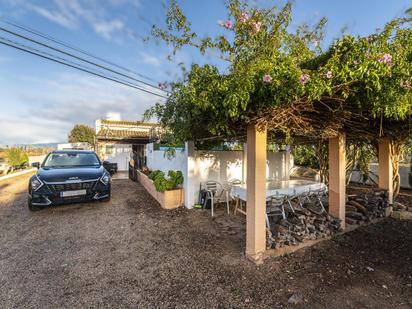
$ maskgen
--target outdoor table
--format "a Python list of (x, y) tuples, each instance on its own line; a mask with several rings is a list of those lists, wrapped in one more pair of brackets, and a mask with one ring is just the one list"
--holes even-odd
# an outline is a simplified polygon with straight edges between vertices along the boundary
[[(280, 195), (295, 196), (307, 192), (322, 189), (327, 187), (324, 183), (307, 180), (298, 180), (274, 181), (268, 181), (266, 184), (266, 199), (269, 200), (271, 196)], [(240, 200), (247, 201), (247, 191), (246, 184), (239, 185), (233, 185), (231, 195), (240, 199)]]

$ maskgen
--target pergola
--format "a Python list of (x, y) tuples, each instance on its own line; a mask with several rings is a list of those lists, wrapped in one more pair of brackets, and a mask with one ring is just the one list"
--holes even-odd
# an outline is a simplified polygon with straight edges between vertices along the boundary
[(157, 116), (164, 127), (170, 129), (177, 141), (216, 139), (247, 140), (247, 228), (246, 253), (249, 258), (259, 260), (266, 247), (265, 215), (266, 209), (266, 141), (329, 140), (329, 213), (341, 220), (341, 227), (345, 228), (346, 141), (366, 141), (379, 145), (379, 187), (389, 192), (389, 203), (393, 204), (393, 171), (392, 158), (399, 155), (399, 148), (411, 135), (411, 97), (412, 83), (410, 61), (411, 47), (410, 10), (402, 17), (394, 19), (385, 25), (384, 29), (365, 37), (344, 36), (335, 42), (326, 50), (313, 48), (312, 43), (322, 39), (322, 22), (309, 31), (300, 28), (295, 32), (288, 31), (292, 15), (291, 3), (286, 4), (283, 8), (252, 8), (237, 1), (228, 1), (229, 18), (223, 25), (233, 36), (201, 37), (195, 32), (177, 4), (173, 4), (168, 13), (166, 29), (155, 27), (153, 34), (178, 50), (187, 45), (197, 48), (203, 55), (206, 50), (213, 49), (219, 51), (221, 57), (229, 62), (228, 68), (223, 74), (217, 66), (210, 64), (202, 65), (194, 64), (183, 80), (174, 85), (172, 93), (164, 105), (160, 104), (150, 109), (148, 115)]
[[(247, 125), (247, 136), (246, 140), (247, 148), (247, 200), (246, 245), (246, 254), (248, 258), (254, 261), (259, 261), (266, 249), (266, 229), (265, 224), (266, 202), (265, 198), (266, 182), (266, 159), (267, 127), (254, 124)], [(328, 138), (329, 142), (329, 213), (333, 216), (340, 219), (342, 228), (345, 229), (346, 182), (345, 176), (346, 160), (345, 146), (346, 142), (346, 133), (339, 133), (334, 136)], [(392, 164), (390, 154), (390, 138), (384, 137), (379, 140), (379, 187), (388, 191), (389, 195), (389, 203), (393, 204), (393, 187)]]

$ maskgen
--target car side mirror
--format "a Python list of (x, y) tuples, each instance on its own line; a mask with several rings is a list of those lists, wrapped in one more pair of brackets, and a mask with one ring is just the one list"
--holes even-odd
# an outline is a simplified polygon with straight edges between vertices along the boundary
[(102, 164), (105, 165), (109, 164), (111, 162), (107, 161), (103, 161)]
[(31, 166), (36, 168), (39, 169), (40, 167), (40, 163), (38, 162), (33, 162), (31, 165)]

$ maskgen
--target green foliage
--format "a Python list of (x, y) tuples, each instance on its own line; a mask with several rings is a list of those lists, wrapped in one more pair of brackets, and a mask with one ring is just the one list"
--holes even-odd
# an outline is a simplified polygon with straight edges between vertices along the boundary
[(68, 137), (68, 141), (71, 143), (83, 142), (87, 142), (91, 145), (94, 145), (95, 141), (95, 130), (89, 126), (88, 125), (80, 124), (76, 124), (71, 131)]
[(156, 171), (151, 172), (148, 177), (154, 182), (154, 185), (157, 191), (162, 192), (169, 190), (175, 189), (176, 188), (183, 184), (183, 175), (181, 171), (177, 171), (169, 170), (168, 174), (168, 178), (165, 178), (165, 174), (161, 171), (160, 170), (156, 170)]
[(171, 181), (167, 179), (164, 177), (158, 176), (156, 179), (155, 177), (154, 184), (157, 191), (162, 192), (169, 190), (171, 190), (173, 187)]
[(169, 170), (168, 175), (170, 180), (172, 184), (172, 188), (175, 188), (183, 184), (183, 175), (181, 171), (177, 171)]
[(21, 166), (29, 161), (27, 153), (21, 149), (16, 147), (11, 147), (13, 148), (7, 149), (5, 153), (8, 164), (13, 167)]
[(154, 170), (156, 171), (152, 171), (149, 175), (148, 178), (154, 181), (158, 176), (165, 178), (163, 177), (165, 176), (163, 172), (159, 170)]
[[(174, 0), (167, 15), (166, 28), (153, 27), (153, 36), (171, 45), (175, 52), (185, 46), (197, 48), (203, 55), (209, 51), (224, 61), (225, 71), (220, 72), (218, 66), (210, 64), (193, 64), (180, 81), (172, 84), (172, 93), (165, 104), (158, 104), (146, 112), (146, 117), (156, 116), (164, 127), (171, 131), (174, 139), (181, 142), (212, 136), (237, 136), (238, 128), (254, 121), (269, 110), (281, 110), (297, 104), (303, 104), (310, 109), (314, 102), (318, 102), (337, 115), (350, 113), (364, 121), (403, 120), (412, 114), (412, 11), (406, 12), (404, 17), (393, 19), (383, 29), (367, 37), (357, 37), (346, 35), (335, 41), (324, 51), (320, 46), (324, 35), (323, 30), (326, 20), (322, 19), (312, 27), (305, 25), (296, 28), (290, 27), (292, 19), (292, 6), (289, 2), (282, 8), (273, 7), (263, 8), (249, 7), (247, 3), (239, 0), (228, 0), (227, 5), (229, 19), (222, 34), (215, 37), (199, 37)], [(291, 129), (280, 123), (278, 128), (286, 133)]]
[(294, 162), (295, 164), (300, 166), (307, 167), (315, 169), (319, 169), (319, 161), (316, 155), (315, 151), (313, 147), (309, 145), (298, 145), (300, 146), (295, 146), (293, 149), (293, 154)]

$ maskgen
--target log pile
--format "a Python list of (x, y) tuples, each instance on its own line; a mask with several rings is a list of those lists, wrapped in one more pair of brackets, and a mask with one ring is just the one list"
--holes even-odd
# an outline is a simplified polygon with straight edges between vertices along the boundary
[[(319, 206), (312, 203), (308, 203), (302, 208), (298, 206), (294, 207), (294, 213), (290, 211), (287, 214), (286, 219), (276, 218), (275, 223), (272, 222), (270, 230), (267, 230), (268, 246), (274, 249), (278, 249), (286, 246), (297, 245), (307, 240), (314, 240), (331, 236), (336, 233), (342, 231), (341, 227), (340, 220), (331, 216), (327, 212), (323, 212)], [(374, 219), (384, 217), (387, 208), (389, 207), (387, 190), (375, 189), (367, 192), (355, 194), (347, 195), (346, 212), (346, 223), (352, 225), (359, 225), (363, 223), (369, 222)]]
[(268, 231), (268, 245), (275, 250), (285, 246), (296, 245), (307, 240), (313, 240), (327, 237), (333, 235), (341, 230), (340, 221), (327, 213), (321, 211), (320, 207), (313, 204), (308, 204), (303, 208), (298, 207), (294, 208), (295, 213), (289, 212), (286, 219), (280, 219), (277, 223), (272, 225), (270, 231)]
[(366, 193), (347, 195), (346, 212), (346, 223), (352, 225), (358, 225), (369, 222), (374, 219), (384, 217), (386, 210), (389, 206), (388, 199), (388, 195), (387, 191), (379, 189), (375, 189)]

